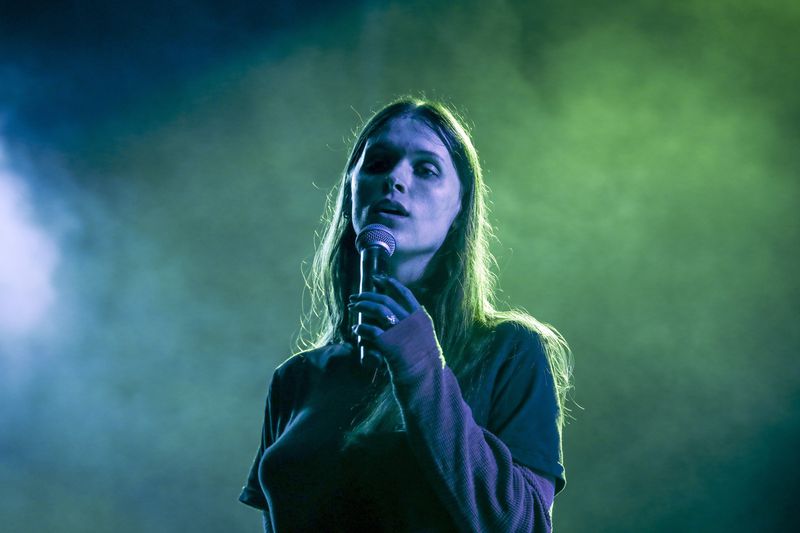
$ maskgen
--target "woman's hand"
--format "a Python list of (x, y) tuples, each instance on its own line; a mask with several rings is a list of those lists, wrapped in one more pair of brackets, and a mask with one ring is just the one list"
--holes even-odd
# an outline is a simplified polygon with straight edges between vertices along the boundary
[(383, 293), (371, 292), (364, 292), (350, 296), (350, 302), (348, 306), (351, 313), (362, 313), (361, 324), (354, 325), (352, 329), (355, 334), (361, 337), (362, 342), (367, 350), (382, 361), (384, 355), (375, 349), (374, 341), (387, 330), (406, 318), (421, 306), (411, 290), (394, 278), (384, 275), (374, 275), (373, 279), (377, 287), (381, 289)]
[(377, 286), (383, 293), (365, 292), (351, 296), (350, 312), (362, 314), (362, 323), (353, 327), (353, 332), (360, 337), (362, 345), (381, 360), (385, 360), (392, 376), (407, 375), (415, 369), (422, 368), (423, 364), (444, 366), (444, 361), (430, 316), (423, 309), (411, 290), (392, 277), (379, 276), (374, 278)]
[(354, 333), (369, 341), (373, 341), (385, 331), (400, 322), (420, 307), (419, 303), (411, 290), (406, 287), (394, 278), (383, 275), (374, 275), (373, 279), (377, 286), (383, 289), (384, 293), (370, 292), (364, 292), (350, 296), (349, 308), (351, 313), (362, 313), (362, 323), (352, 327)]

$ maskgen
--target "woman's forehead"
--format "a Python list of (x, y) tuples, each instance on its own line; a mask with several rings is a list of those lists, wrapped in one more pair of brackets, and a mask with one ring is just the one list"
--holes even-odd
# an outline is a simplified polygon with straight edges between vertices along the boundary
[(368, 138), (366, 144), (368, 148), (375, 145), (398, 148), (408, 151), (428, 151), (436, 153), (443, 157), (449, 156), (449, 151), (440, 137), (430, 126), (420, 119), (409, 116), (402, 116), (391, 119)]

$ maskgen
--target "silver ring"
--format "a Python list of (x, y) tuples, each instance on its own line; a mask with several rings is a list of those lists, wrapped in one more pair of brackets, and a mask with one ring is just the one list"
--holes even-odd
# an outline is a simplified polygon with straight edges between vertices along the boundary
[(399, 322), (397, 318), (394, 314), (390, 314), (385, 317), (387, 322), (392, 326), (396, 325)]

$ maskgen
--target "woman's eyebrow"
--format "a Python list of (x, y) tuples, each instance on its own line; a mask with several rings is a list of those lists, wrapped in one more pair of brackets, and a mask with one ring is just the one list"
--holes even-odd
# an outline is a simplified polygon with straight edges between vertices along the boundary
[[(368, 153), (374, 150), (378, 152), (389, 152), (394, 153), (400, 151), (397, 147), (384, 141), (379, 141), (371, 145), (367, 149)], [(423, 155), (437, 160), (438, 161), (444, 161), (442, 155), (423, 148), (417, 148), (411, 147), (411, 153), (415, 155)]]
[(367, 152), (393, 152), (397, 151), (396, 148), (389, 144), (384, 142), (376, 142), (378, 143), (370, 144), (366, 149)]
[(435, 159), (439, 161), (442, 161), (443, 159), (441, 155), (435, 152), (419, 149), (421, 150), (414, 150), (412, 153), (425, 155)]

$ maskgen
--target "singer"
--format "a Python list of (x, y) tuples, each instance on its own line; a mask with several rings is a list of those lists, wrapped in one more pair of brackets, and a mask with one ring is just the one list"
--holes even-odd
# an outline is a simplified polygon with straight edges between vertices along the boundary
[[(262, 511), (264, 531), (477, 532), (551, 532), (553, 499), (566, 483), (560, 439), (572, 369), (571, 352), (560, 333), (524, 312), (495, 308), (485, 188), (475, 147), (462, 120), (444, 104), (404, 97), (384, 107), (367, 121), (354, 143), (335, 194), (329, 196), (325, 219), (326, 227), (307, 280), (312, 302), (301, 338), (303, 351), (288, 358), (274, 371), (268, 389), (260, 444), (239, 501)], [(385, 257), (366, 265), (355, 241), (377, 227), (380, 236), (372, 244), (386, 249)]]

